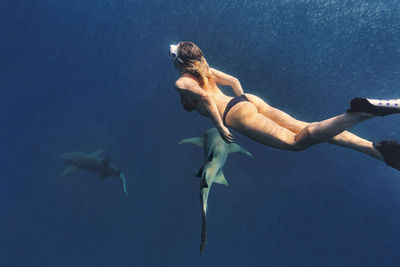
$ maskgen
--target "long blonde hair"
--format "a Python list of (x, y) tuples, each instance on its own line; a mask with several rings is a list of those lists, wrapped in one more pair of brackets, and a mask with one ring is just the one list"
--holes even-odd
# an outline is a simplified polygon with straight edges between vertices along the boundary
[(198, 79), (200, 85), (203, 89), (210, 88), (208, 85), (215, 85), (215, 77), (210, 71), (209, 65), (204, 57), (202, 52), (199, 47), (192, 42), (184, 41), (179, 43), (178, 57), (184, 62), (182, 63), (175, 59), (175, 63), (179, 69), (192, 75)]

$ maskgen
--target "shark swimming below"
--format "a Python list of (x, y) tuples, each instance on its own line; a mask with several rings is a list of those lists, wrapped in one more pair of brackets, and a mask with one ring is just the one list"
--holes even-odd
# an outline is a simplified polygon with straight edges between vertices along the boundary
[(208, 207), (207, 205), (209, 193), (212, 183), (216, 183), (225, 185), (229, 185), (223, 174), (222, 169), (225, 163), (229, 153), (240, 152), (252, 157), (251, 153), (240, 146), (234, 143), (229, 144), (224, 141), (216, 128), (211, 128), (204, 133), (202, 137), (185, 139), (179, 142), (179, 144), (187, 144), (187, 143), (196, 145), (204, 149), (205, 155), (205, 162), (203, 165), (194, 175), (200, 178), (200, 199), (202, 211), (202, 229), (201, 236), (200, 253), (202, 254), (204, 250), (206, 242), (206, 216)]
[(63, 163), (68, 164), (67, 168), (60, 174), (63, 176), (74, 172), (80, 169), (83, 169), (99, 173), (100, 177), (104, 179), (110, 176), (114, 176), (120, 179), (123, 190), (125, 195), (128, 196), (126, 185), (126, 179), (123, 173), (114, 164), (110, 163), (108, 158), (103, 159), (98, 156), (104, 151), (100, 150), (92, 153), (76, 152), (71, 152), (63, 153), (59, 156)]

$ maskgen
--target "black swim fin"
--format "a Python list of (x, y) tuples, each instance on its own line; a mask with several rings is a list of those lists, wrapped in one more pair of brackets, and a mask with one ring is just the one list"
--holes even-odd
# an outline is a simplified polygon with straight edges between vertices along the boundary
[(398, 113), (400, 113), (400, 99), (383, 100), (363, 98), (352, 98), (350, 105), (350, 109), (346, 111), (349, 112), (361, 112), (373, 114), (379, 116), (383, 116)]
[(391, 167), (396, 168), (394, 169), (400, 170), (400, 144), (395, 140), (385, 140), (377, 143), (373, 143), (374, 148), (376, 148), (382, 155), (386, 164)]

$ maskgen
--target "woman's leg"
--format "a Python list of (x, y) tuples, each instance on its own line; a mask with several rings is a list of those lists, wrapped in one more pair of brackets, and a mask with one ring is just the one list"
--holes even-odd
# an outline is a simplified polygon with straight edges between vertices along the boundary
[(369, 115), (353, 113), (349, 117), (345, 114), (320, 122), (308, 124), (300, 121), (290, 121), (291, 126), (298, 125), (303, 126), (301, 130), (295, 133), (277, 123), (269, 118), (258, 112), (257, 108), (252, 103), (246, 102), (241, 102), (231, 109), (226, 118), (227, 124), (237, 131), (262, 144), (277, 148), (294, 151), (300, 151), (318, 143), (324, 142), (323, 138), (327, 138), (327, 142), (359, 151), (374, 157), (383, 161), (381, 154), (373, 147), (372, 143), (347, 132), (342, 133), (338, 135), (337, 133), (347, 127), (349, 127), (370, 117)]
[(321, 121), (317, 122), (313, 122), (309, 124), (305, 127), (297, 134), (298, 138), (303, 138), (309, 135), (314, 139), (321, 141), (327, 141), (331, 139), (335, 136), (350, 128), (359, 123), (365, 120), (375, 117), (375, 116), (367, 113), (356, 112), (352, 113), (346, 113)]
[(248, 102), (240, 102), (233, 107), (228, 113), (226, 117), (226, 121), (227, 125), (250, 138), (262, 144), (273, 147), (287, 150), (296, 151), (303, 150), (296, 146), (295, 138), (296, 134), (289, 130), (279, 125), (274, 121), (259, 113), (254, 105)]
[[(286, 113), (269, 105), (262, 100), (258, 97), (253, 95), (247, 94), (247, 96), (251, 102), (255, 105), (259, 113), (260, 113), (267, 117), (281, 126), (288, 129), (294, 133), (297, 134), (307, 126), (311, 123), (306, 122), (295, 119)], [(382, 154), (373, 147), (373, 143), (367, 140), (361, 138), (347, 131), (343, 131), (332, 138), (328, 138), (324, 141), (332, 144), (348, 148), (362, 152), (378, 159), (383, 160)]]
[(288, 114), (278, 109), (271, 106), (264, 101), (260, 98), (254, 95), (250, 94), (246, 94), (246, 96), (252, 104), (254, 104), (258, 112), (275, 122), (279, 125), (291, 131), (296, 134), (300, 132), (304, 128), (310, 123), (295, 119)]

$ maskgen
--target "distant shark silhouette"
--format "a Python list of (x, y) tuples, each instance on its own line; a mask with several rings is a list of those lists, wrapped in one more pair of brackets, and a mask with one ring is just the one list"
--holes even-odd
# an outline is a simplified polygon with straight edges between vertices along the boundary
[(76, 152), (72, 152), (62, 153), (59, 157), (64, 163), (68, 165), (65, 170), (61, 174), (61, 176), (64, 176), (74, 172), (80, 169), (83, 169), (99, 173), (101, 178), (104, 179), (110, 176), (114, 176), (120, 178), (121, 182), (125, 195), (128, 196), (126, 185), (126, 180), (125, 176), (121, 173), (120, 169), (113, 164), (109, 162), (109, 158), (103, 159), (98, 157), (104, 150), (100, 150), (92, 153)]
[(207, 205), (208, 198), (212, 183), (222, 184), (227, 186), (228, 184), (223, 174), (222, 169), (225, 163), (229, 153), (240, 152), (252, 157), (251, 153), (240, 146), (234, 143), (229, 144), (224, 141), (216, 128), (211, 128), (204, 133), (203, 137), (185, 139), (179, 142), (179, 144), (187, 144), (187, 143), (196, 145), (204, 149), (205, 155), (205, 164), (193, 175), (199, 177), (200, 177), (200, 199), (202, 211), (202, 226), (200, 250), (200, 254), (202, 254), (205, 247), (207, 235), (206, 223)]

